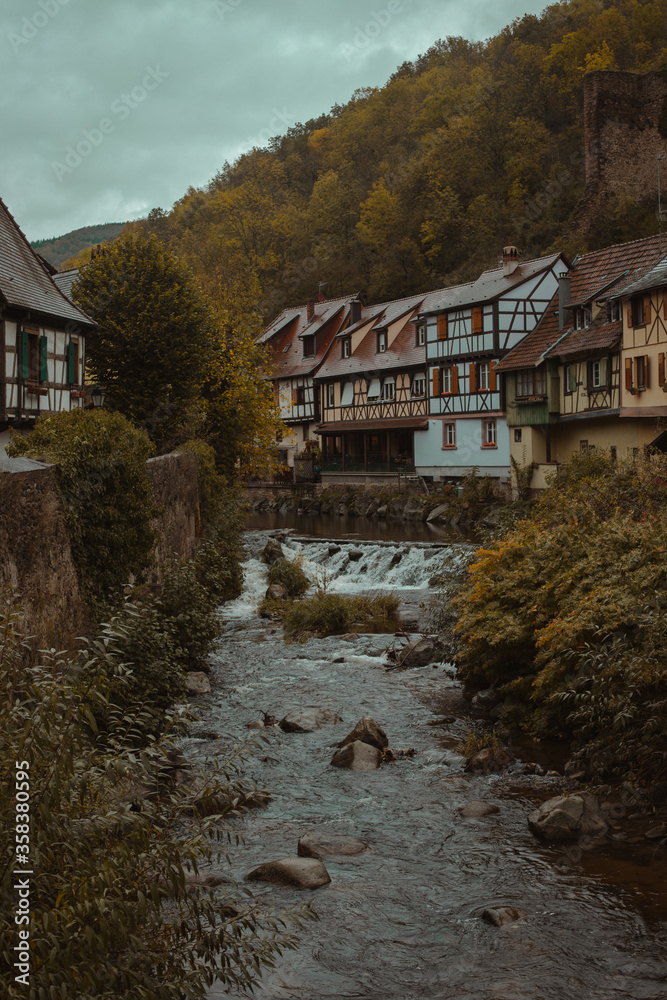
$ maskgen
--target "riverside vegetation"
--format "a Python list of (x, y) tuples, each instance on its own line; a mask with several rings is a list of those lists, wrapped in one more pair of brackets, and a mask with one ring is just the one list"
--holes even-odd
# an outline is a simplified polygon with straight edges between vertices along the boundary
[(503, 702), (499, 717), (539, 737), (556, 736), (571, 740), (575, 758), (592, 779), (602, 782), (630, 782), (667, 790), (667, 670), (664, 653), (667, 636), (667, 457), (655, 454), (616, 464), (599, 454), (585, 459), (575, 457), (561, 468), (558, 479), (528, 511), (524, 503), (511, 523), (478, 551), (452, 604), (447, 624), (460, 677), (470, 686), (492, 687)]
[[(187, 763), (172, 742), (194, 718), (185, 706), (174, 707), (185, 695), (188, 669), (203, 668), (218, 631), (215, 608), (241, 591), (240, 536), (245, 508), (217, 470), (213, 448), (199, 440), (183, 444), (196, 458), (200, 491), (201, 540), (195, 560), (163, 567), (160, 585), (145, 582), (155, 538), (150, 523), (156, 512), (144, 462), (153, 449), (148, 435), (116, 412), (79, 410), (41, 418), (31, 436), (13, 440), (12, 452), (55, 462), (80, 587), (89, 613), (88, 634), (77, 651), (36, 653), (20, 633), (18, 600), (7, 591), (0, 607), (0, 681), (4, 695), (0, 712), (0, 833), (4, 846), (0, 861), (0, 923), (6, 968), (13, 968), (15, 894), (13, 796), (15, 761), (28, 761), (30, 786), (31, 936), (29, 997), (160, 999), (202, 996), (212, 982), (248, 987), (259, 978), (262, 966), (296, 941), (287, 924), (297, 926), (311, 915), (307, 907), (276, 914), (252, 902), (215, 876), (199, 872), (225, 859), (231, 818), (264, 798), (239, 775), (247, 751), (222, 754), (219, 768), (203, 773)], [(7, 997), (27, 996), (23, 985), (12, 980)]]

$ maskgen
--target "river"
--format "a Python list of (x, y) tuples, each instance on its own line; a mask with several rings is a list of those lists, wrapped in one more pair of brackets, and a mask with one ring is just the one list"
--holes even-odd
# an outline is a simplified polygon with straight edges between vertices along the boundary
[[(213, 694), (200, 698), (203, 730), (216, 730), (228, 744), (248, 737), (247, 724), (266, 712), (279, 718), (293, 708), (316, 706), (335, 710), (345, 723), (309, 734), (287, 734), (275, 728), (248, 765), (254, 781), (272, 792), (271, 803), (241, 821), (245, 842), (233, 851), (229, 874), (240, 882), (259, 863), (296, 854), (298, 838), (307, 831), (352, 835), (366, 841), (370, 849), (354, 857), (325, 859), (332, 883), (310, 893), (252, 882), (254, 894), (276, 909), (312, 898), (320, 920), (305, 926), (298, 951), (286, 953), (264, 976), (256, 995), (261, 1000), (352, 1000), (597, 1000), (667, 998), (667, 908), (665, 848), (618, 840), (579, 857), (538, 843), (527, 830), (526, 816), (536, 802), (557, 793), (558, 776), (523, 773), (522, 760), (563, 761), (556, 748), (534, 747), (524, 741), (513, 749), (519, 761), (502, 775), (466, 775), (456, 743), (479, 718), (463, 699), (451, 667), (444, 664), (399, 672), (385, 670), (385, 648), (402, 641), (392, 636), (362, 635), (350, 641), (337, 636), (286, 646), (279, 628), (256, 616), (256, 606), (266, 587), (265, 568), (257, 558), (275, 524), (253, 525), (248, 533), (243, 596), (221, 609), (225, 627), (212, 663)], [(405, 600), (409, 618), (423, 610), (429, 577), (441, 568), (452, 570), (465, 556), (467, 544), (438, 537), (420, 524), (400, 539), (398, 527), (381, 538), (363, 538), (367, 522), (352, 522), (357, 538), (338, 530), (339, 551), (329, 555), (330, 539), (310, 536), (300, 519), (300, 531), (288, 533), (284, 548), (289, 558), (301, 555), (306, 572), (339, 593), (391, 588)], [(333, 746), (366, 714), (380, 722), (393, 749), (413, 748), (416, 753), (372, 772), (351, 772), (330, 767)], [(480, 919), (485, 907), (510, 905), (526, 911), (525, 919), (497, 928)], [(472, 799), (497, 805), (499, 812), (481, 819), (463, 819), (457, 810)], [(217, 743), (191, 737), (188, 750), (202, 760), (213, 760)], [(357, 562), (347, 559), (351, 549), (363, 550)], [(210, 997), (241, 997), (211, 989)], [(402, 561), (389, 566), (398, 551)]]

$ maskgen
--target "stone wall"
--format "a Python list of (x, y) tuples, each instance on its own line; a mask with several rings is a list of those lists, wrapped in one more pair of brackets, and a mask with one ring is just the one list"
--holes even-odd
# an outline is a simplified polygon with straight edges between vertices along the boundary
[(152, 523), (152, 527), (158, 532), (158, 541), (155, 551), (155, 568), (151, 574), (154, 581), (159, 581), (163, 567), (175, 557), (182, 560), (194, 558), (196, 546), (196, 540), (200, 532), (199, 495), (196, 460), (192, 453), (182, 452), (157, 457), (149, 460), (146, 466), (148, 477), (152, 485), (156, 502), (162, 508), (162, 512)]
[(643, 75), (617, 71), (595, 71), (584, 76), (583, 98), (584, 102), (585, 165), (586, 192), (580, 215), (580, 222), (585, 230), (601, 216), (609, 199), (616, 195), (624, 195), (634, 200), (639, 200), (652, 196), (657, 200), (657, 153), (667, 150), (667, 82), (661, 74), (653, 73)]

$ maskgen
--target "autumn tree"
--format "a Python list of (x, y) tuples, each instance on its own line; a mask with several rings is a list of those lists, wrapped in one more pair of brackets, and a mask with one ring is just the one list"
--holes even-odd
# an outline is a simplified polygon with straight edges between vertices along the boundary
[(98, 330), (87, 338), (87, 367), (92, 378), (103, 385), (107, 393), (108, 405), (145, 429), (157, 444), (167, 442), (197, 406), (206, 367), (211, 357), (215, 325), (212, 313), (187, 266), (161, 244), (156, 237), (139, 233), (127, 235), (114, 243), (83, 268), (73, 287), (73, 297), (98, 324)]

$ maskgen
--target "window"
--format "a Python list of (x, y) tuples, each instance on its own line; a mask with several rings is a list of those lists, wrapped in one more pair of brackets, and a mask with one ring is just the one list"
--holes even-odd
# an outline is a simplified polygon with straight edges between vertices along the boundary
[(47, 337), (39, 335), (37, 331), (33, 332), (23, 329), (21, 333), (20, 343), (21, 355), (21, 374), (22, 378), (31, 382), (48, 382), (47, 349)]
[(335, 383), (331, 383), (327, 385), (327, 403), (328, 407), (335, 407)]
[(315, 353), (315, 339), (314, 335), (303, 336), (303, 357), (314, 357)]
[(522, 439), (522, 429), (520, 428), (515, 428), (514, 431), (514, 442), (517, 443), (521, 443)]
[(590, 325), (592, 318), (592, 312), (590, 308), (586, 307), (578, 307), (573, 312), (573, 322), (576, 330), (581, 330), (585, 329)]
[(568, 365), (565, 370), (565, 392), (569, 394), (574, 393), (577, 388), (577, 365)]
[(543, 366), (538, 369), (530, 369), (517, 372), (516, 377), (516, 397), (522, 397), (542, 396), (546, 395), (546, 370)]
[(395, 398), (395, 382), (394, 378), (388, 378), (383, 381), (381, 399), (388, 401), (393, 401)]
[(447, 327), (447, 314), (440, 314), (437, 318), (437, 339), (440, 340), (447, 339), (448, 334)]
[(447, 367), (442, 370), (441, 391), (444, 394), (452, 392), (452, 368)]
[(351, 351), (351, 341), (349, 337), (346, 337), (341, 339), (341, 354), (342, 358), (349, 358)]
[(426, 386), (426, 381), (424, 375), (418, 375), (413, 377), (411, 387), (411, 396), (414, 398), (420, 398), (425, 396)]
[(305, 405), (305, 388), (301, 386), (296, 388), (295, 393), (295, 402), (297, 406), (301, 406)]
[(367, 389), (366, 398), (368, 402), (379, 400), (381, 395), (381, 383), (379, 378), (372, 378)]
[(645, 312), (645, 303), (644, 296), (639, 295), (632, 298), (629, 314), (630, 325), (634, 327), (644, 325), (646, 321)]
[(609, 321), (612, 322), (617, 321), (621, 319), (621, 304), (619, 300), (613, 300), (608, 303), (608, 313)]
[(343, 384), (341, 399), (341, 407), (351, 406), (354, 401), (354, 384), (351, 382), (347, 382)]
[(640, 356), (635, 359), (636, 373), (636, 385), (637, 389), (645, 389), (647, 386), (647, 381), (648, 367), (647, 362), (648, 360), (646, 356)]
[(445, 422), (443, 425), (443, 448), (456, 448), (456, 426), (455, 422)]
[(68, 344), (67, 365), (67, 371), (68, 383), (71, 385), (78, 385), (80, 381), (79, 374), (79, 342), (73, 340)]
[(589, 362), (589, 386), (592, 388), (599, 388), (602, 384), (602, 378), (601, 363), (599, 360)]
[(497, 447), (497, 432), (496, 419), (482, 421), (482, 447)]
[(377, 352), (382, 353), (386, 352), (387, 348), (387, 331), (380, 331), (377, 335)]
[(419, 323), (416, 327), (416, 346), (423, 346), (426, 341), (426, 327), (424, 323)]
[(477, 379), (477, 387), (479, 391), (487, 391), (489, 388), (489, 364), (486, 362), (478, 364)]

